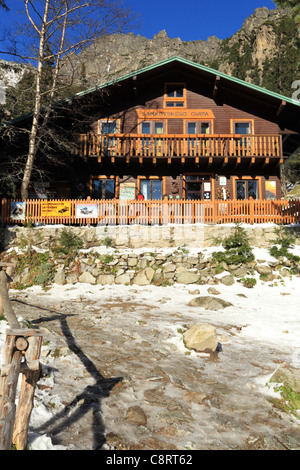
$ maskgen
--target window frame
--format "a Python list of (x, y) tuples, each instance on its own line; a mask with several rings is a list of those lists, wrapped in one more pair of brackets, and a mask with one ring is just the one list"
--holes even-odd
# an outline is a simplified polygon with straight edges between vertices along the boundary
[[(137, 189), (139, 194), (141, 191), (141, 182), (147, 180), (151, 181), (156, 180), (160, 180), (162, 183), (162, 192), (160, 201), (161, 200), (162, 200), (165, 193), (166, 181), (166, 180), (165, 176), (138, 176), (137, 179)], [(148, 200), (152, 200), (154, 199), (150, 199)], [(152, 190), (151, 191), (152, 193)]]
[[(230, 122), (230, 130), (231, 134), (236, 135), (254, 135), (255, 131), (254, 130), (254, 120), (252, 119), (240, 119), (236, 118), (238, 119), (231, 119)], [(250, 133), (248, 134), (237, 134), (235, 131), (235, 125), (240, 123), (242, 124), (249, 123), (250, 125)]]
[(114, 134), (118, 134), (120, 131), (120, 119), (111, 119), (105, 118), (107, 119), (99, 119), (98, 122), (98, 134), (105, 135), (111, 135), (108, 133), (103, 134), (102, 131), (102, 125), (104, 124), (108, 124), (115, 123), (116, 125), (116, 131), (112, 133)]
[[(164, 98), (163, 107), (166, 108), (176, 108), (185, 109), (187, 104), (186, 101), (186, 83), (184, 82), (166, 82), (164, 85)], [(168, 96), (168, 92), (167, 90), (168, 86), (176, 86), (178, 85), (182, 86), (183, 92), (183, 96), (181, 97), (175, 97), (177, 96), (172, 97)], [(180, 106), (170, 106), (170, 103), (180, 104)]]
[[(236, 183), (239, 181), (256, 181), (257, 183), (257, 196), (256, 200), (261, 200), (262, 198), (262, 177), (258, 176), (253, 176), (255, 177), (249, 176), (244, 176), (240, 177), (234, 176), (233, 178), (232, 176), (233, 182), (233, 199), (237, 201), (237, 190)], [(250, 198), (246, 198), (244, 199), (240, 199), (243, 200), (247, 200)]]
[[(210, 135), (214, 133), (214, 121), (213, 119), (209, 119), (193, 120), (187, 119), (189, 120), (185, 120), (185, 130), (187, 135)], [(204, 122), (205, 123), (209, 124), (209, 132), (206, 134), (201, 133), (201, 126)], [(189, 134), (188, 129), (188, 125), (195, 123), (196, 125), (196, 133), (194, 134)]]
[[(118, 176), (111, 175), (111, 176), (104, 175), (100, 175), (98, 176), (91, 176), (90, 181), (90, 192), (92, 199), (110, 200), (115, 199), (116, 199), (118, 192)], [(102, 180), (108, 181), (109, 179), (110, 181), (113, 180), (114, 184), (114, 197), (110, 199), (109, 199), (105, 197), (98, 198), (100, 197), (94, 197), (93, 192), (93, 181), (97, 180), (95, 181)]]
[[(151, 120), (153, 119), (145, 121), (147, 120), (140, 121), (138, 126), (139, 134), (142, 135), (148, 135), (146, 136), (155, 135), (162, 135), (167, 134), (167, 121), (163, 119), (157, 119)], [(155, 125), (158, 123), (162, 123), (163, 125), (163, 130), (162, 134), (155, 134)], [(142, 127), (144, 123), (149, 123), (150, 125), (150, 131), (149, 135), (147, 132), (146, 134), (142, 132)]]

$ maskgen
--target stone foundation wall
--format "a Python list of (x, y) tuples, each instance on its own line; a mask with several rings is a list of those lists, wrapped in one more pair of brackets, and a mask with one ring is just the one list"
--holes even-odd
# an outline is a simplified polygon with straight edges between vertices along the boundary
[[(199, 248), (210, 247), (215, 245), (216, 240), (222, 240), (231, 234), (234, 225), (193, 225), (171, 226), (133, 226), (81, 227), (70, 227), (70, 230), (80, 236), (84, 243), (83, 248), (89, 248), (101, 245), (111, 246), (118, 249), (131, 248), (149, 248), (156, 249), (170, 247), (184, 246), (188, 248)], [(1, 234), (3, 248), (6, 250), (12, 247), (29, 242), (32, 245), (46, 249), (57, 244), (62, 230), (63, 226), (24, 228), (26, 227), (12, 226), (3, 229)], [(269, 226), (265, 225), (243, 226), (251, 240), (251, 245), (260, 248), (269, 248), (271, 240), (275, 238), (275, 230), (278, 226), (271, 224)], [(288, 228), (296, 239), (296, 243), (300, 245), (300, 226), (289, 226)]]

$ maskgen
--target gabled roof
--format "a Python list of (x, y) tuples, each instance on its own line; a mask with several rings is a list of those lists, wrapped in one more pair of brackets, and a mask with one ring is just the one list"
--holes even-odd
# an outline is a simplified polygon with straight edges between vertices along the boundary
[(84, 91), (77, 93), (74, 97), (78, 96), (79, 97), (113, 85), (134, 77), (159, 68), (163, 66), (177, 62), (194, 68), (215, 76), (218, 76), (225, 79), (255, 91), (272, 97), (300, 107), (300, 101), (295, 100), (275, 92), (270, 91), (262, 87), (250, 83), (226, 74), (198, 63), (193, 62), (179, 56), (174, 56), (170, 58), (153, 64), (137, 70), (115, 79), (88, 89)]
[[(124, 83), (138, 76), (156, 75), (156, 72), (170, 69), (178, 64), (185, 69), (194, 72), (199, 72), (204, 75), (213, 83), (218, 78), (221, 82), (223, 87), (225, 86), (233, 90), (247, 92), (248, 99), (254, 98), (273, 106), (281, 112), (281, 108), (287, 105), (291, 111), (288, 121), (294, 120), (296, 115), (299, 121), (299, 129), (300, 127), (300, 101), (296, 100), (247, 82), (206, 66), (199, 64), (178, 56), (175, 56), (170, 58), (131, 72), (113, 80), (100, 84), (61, 100), (55, 103), (55, 106), (77, 99), (115, 85)], [(17, 123), (30, 117), (33, 113), (28, 113), (14, 119), (11, 123)]]

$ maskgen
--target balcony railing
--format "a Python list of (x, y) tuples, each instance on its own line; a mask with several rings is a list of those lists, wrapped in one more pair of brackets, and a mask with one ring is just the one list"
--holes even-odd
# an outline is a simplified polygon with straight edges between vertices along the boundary
[(106, 156), (119, 157), (205, 157), (282, 157), (282, 137), (279, 135), (212, 135), (208, 134), (194, 135), (167, 135), (107, 134), (103, 135), (89, 134), (81, 134), (76, 148), (74, 153), (79, 156), (84, 157), (95, 156), (102, 157)]

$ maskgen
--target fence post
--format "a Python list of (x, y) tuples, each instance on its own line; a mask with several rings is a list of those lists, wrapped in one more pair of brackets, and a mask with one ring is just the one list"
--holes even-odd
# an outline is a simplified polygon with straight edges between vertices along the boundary
[(2, 227), (4, 227), (6, 223), (7, 213), (7, 204), (8, 202), (6, 198), (2, 198), (1, 203), (1, 221)]
[(249, 199), (249, 217), (250, 215), (249, 221), (252, 226), (254, 223), (254, 200), (251, 196)]

